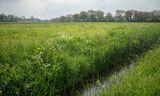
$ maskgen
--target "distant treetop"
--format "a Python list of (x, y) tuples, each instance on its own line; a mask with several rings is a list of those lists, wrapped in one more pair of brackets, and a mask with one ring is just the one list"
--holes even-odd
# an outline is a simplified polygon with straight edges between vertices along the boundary
[(115, 15), (111, 14), (110, 12), (106, 12), (98, 10), (90, 10), (86, 11), (82, 11), (79, 13), (71, 15), (61, 16), (57, 18), (54, 18), (50, 20), (40, 20), (39, 18), (35, 18), (32, 16), (29, 18), (24, 17), (26, 16), (17, 17), (19, 16), (10, 15), (0, 14), (0, 22), (160, 22), (160, 10), (146, 11), (129, 10), (116, 10)]

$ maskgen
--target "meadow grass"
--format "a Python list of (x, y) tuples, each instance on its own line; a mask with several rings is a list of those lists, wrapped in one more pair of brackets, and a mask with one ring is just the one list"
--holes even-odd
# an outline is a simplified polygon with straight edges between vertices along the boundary
[(74, 90), (79, 82), (83, 83), (84, 80), (88, 79), (91, 75), (110, 70), (113, 66), (117, 66), (130, 61), (132, 59), (145, 52), (154, 46), (160, 43), (160, 23), (54, 23), (52, 24), (0, 24), (0, 90), (3, 95), (22, 95), (26, 96), (30, 95), (43, 96), (65, 95)]
[(110, 85), (106, 88), (103, 88), (99, 94), (99, 96), (160, 96), (160, 76), (160, 48), (156, 48), (158, 49), (151, 50), (145, 54), (143, 58), (140, 58), (135, 67), (131, 70), (126, 70), (125, 74), (123, 74), (123, 76), (117, 78), (117, 76), (116, 75), (111, 77), (109, 84)]

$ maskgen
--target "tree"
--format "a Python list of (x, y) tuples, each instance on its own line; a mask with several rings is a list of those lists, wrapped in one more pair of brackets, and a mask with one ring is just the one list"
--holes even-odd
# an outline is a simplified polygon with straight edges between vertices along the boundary
[(65, 16), (61, 16), (59, 19), (60, 22), (64, 22), (65, 20)]
[(6, 21), (11, 22), (13, 22), (17, 21), (17, 19), (16, 21), (14, 15), (8, 15), (8, 20)]
[(89, 17), (90, 21), (93, 22), (97, 22), (99, 20), (97, 19), (95, 14), (91, 14)]
[(88, 17), (87, 12), (83, 11), (81, 12), (80, 13), (80, 21), (82, 22), (86, 22)]
[(30, 20), (33, 21), (34, 20), (34, 16), (32, 16), (34, 15), (30, 16)]
[(96, 13), (97, 18), (99, 22), (104, 21), (104, 12), (102, 11), (97, 10)]
[(73, 16), (73, 20), (74, 22), (78, 22), (79, 20), (79, 14), (74, 14)]
[(110, 12), (108, 12), (107, 14), (106, 12), (105, 21), (110, 22), (114, 21), (114, 18)]
[(133, 17), (133, 11), (131, 10), (127, 10), (129, 11), (125, 11), (125, 15), (124, 15), (127, 21), (132, 21)]
[(154, 10), (150, 13), (152, 13), (152, 21), (156, 22), (160, 21), (160, 10)]
[(96, 12), (97, 11), (92, 10), (88, 10), (87, 15), (88, 13), (88, 17), (87, 21), (92, 22), (96, 22), (97, 21)]
[(133, 20), (133, 21), (140, 22), (144, 22), (148, 19), (147, 18), (148, 13), (143, 11), (134, 11)]
[(65, 22), (72, 22), (72, 15), (66, 15), (65, 18)]
[(1, 14), (0, 17), (0, 21), (3, 22), (7, 22), (7, 16), (5, 14)]
[(113, 15), (109, 12), (105, 14), (107, 15), (104, 16), (105, 12), (98, 10), (97, 11), (91, 10), (86, 11), (88, 12), (84, 11), (79, 12), (81, 13), (76, 14), (63, 16), (51, 19), (52, 20), (40, 20), (39, 18), (35, 18), (32, 16), (29, 18), (23, 17), (25, 16), (19, 17), (14, 15), (10, 15), (0, 14), (0, 22), (26, 22), (30, 21), (37, 22), (41, 21), (46, 22), (52, 21), (55, 22), (105, 22), (103, 21), (110, 22), (116, 21), (118, 22), (122, 22), (126, 21), (131, 22), (160, 22), (160, 10), (146, 11), (129, 10), (126, 11), (122, 10), (116, 10), (116, 12), (115, 16), (111, 16)]
[(122, 16), (124, 16), (124, 12), (126, 11), (122, 10), (116, 10), (115, 22), (116, 21), (120, 21), (120, 22), (124, 21), (124, 17)]

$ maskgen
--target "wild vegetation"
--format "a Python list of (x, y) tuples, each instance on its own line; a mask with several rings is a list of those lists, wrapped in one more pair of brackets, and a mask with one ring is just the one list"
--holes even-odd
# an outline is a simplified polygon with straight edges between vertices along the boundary
[(160, 94), (160, 74), (160, 48), (156, 48), (158, 49), (151, 50), (145, 54), (145, 56), (138, 61), (134, 69), (132, 70), (126, 70), (125, 74), (123, 76), (119, 77), (115, 75), (114, 77), (113, 75), (111, 80), (110, 78), (110, 82), (107, 90), (105, 87), (100, 93), (100, 96), (159, 96)]
[(4, 95), (21, 95), (26, 96), (30, 95), (41, 96), (53, 96), (71, 94), (73, 90), (77, 87), (77, 83), (79, 84), (83, 84), (83, 81), (91, 77), (104, 71), (109, 71), (112, 67), (121, 65), (135, 58), (150, 49), (154, 46), (160, 43), (160, 24), (156, 23), (54, 23), (52, 24), (0, 24), (0, 93)]

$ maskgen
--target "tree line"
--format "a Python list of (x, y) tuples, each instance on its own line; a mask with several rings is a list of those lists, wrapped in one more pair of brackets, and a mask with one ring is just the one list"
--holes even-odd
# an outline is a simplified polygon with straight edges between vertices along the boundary
[(112, 15), (111, 12), (104, 13), (106, 12), (98, 10), (97, 11), (91, 10), (87, 10), (89, 11), (81, 11), (80, 13), (71, 15), (62, 16), (57, 18), (54, 18), (50, 21), (59, 22), (160, 22), (160, 10), (146, 11), (129, 10), (126, 11), (122, 10), (116, 10), (115, 15)]
[(82, 11), (79, 13), (71, 15), (61, 16), (57, 18), (55, 18), (48, 20), (40, 20), (39, 18), (35, 18), (32, 16), (29, 18), (24, 17), (26, 16), (17, 17), (19, 16), (10, 15), (0, 14), (0, 22), (160, 22), (160, 10), (146, 11), (129, 10), (126, 11), (122, 10), (116, 10), (115, 14), (114, 15), (110, 12), (106, 12), (98, 10), (90, 10), (86, 11)]
[(30, 18), (27, 18), (24, 16), (19, 17), (14, 15), (10, 15), (0, 14), (0, 22), (28, 22), (39, 21), (43, 21), (38, 18), (34, 18), (32, 15)]

